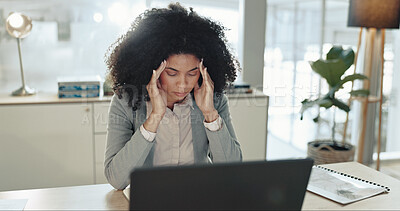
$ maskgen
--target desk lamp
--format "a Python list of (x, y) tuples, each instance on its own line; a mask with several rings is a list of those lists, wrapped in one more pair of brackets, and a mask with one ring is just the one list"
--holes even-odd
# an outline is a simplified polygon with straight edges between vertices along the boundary
[(25, 83), (22, 61), (20, 42), (21, 42), (21, 38), (28, 36), (32, 28), (32, 21), (29, 17), (22, 14), (21, 13), (13, 12), (8, 17), (6, 21), (6, 29), (9, 34), (13, 37), (17, 39), (20, 66), (22, 85), (22, 87), (12, 93), (13, 96), (27, 96), (36, 94), (35, 90), (28, 87)]
[[(366, 49), (365, 56), (369, 56), (369, 60), (365, 67), (365, 72), (368, 77), (371, 77), (372, 65), (372, 61), (376, 60), (380, 66), (376, 71), (379, 71), (379, 97), (374, 100), (366, 99), (363, 103), (363, 123), (358, 145), (358, 162), (361, 162), (363, 158), (364, 144), (366, 129), (366, 119), (368, 104), (372, 102), (379, 102), (379, 116), (377, 150), (378, 157), (377, 160), (377, 171), (379, 169), (381, 138), (382, 107), (383, 93), (383, 76), (384, 56), (383, 58), (384, 51), (385, 29), (399, 29), (400, 7), (400, 0), (350, 0), (350, 3), (348, 17), (348, 26), (355, 27), (361, 27), (357, 51), (359, 51), (362, 31), (363, 27), (367, 28), (367, 33), (366, 46), (369, 45)], [(380, 52), (379, 58), (374, 58), (373, 54), (375, 50), (373, 46), (377, 45), (374, 42), (377, 36), (381, 35)], [(369, 82), (364, 82), (364, 88), (367, 89), (371, 88)]]

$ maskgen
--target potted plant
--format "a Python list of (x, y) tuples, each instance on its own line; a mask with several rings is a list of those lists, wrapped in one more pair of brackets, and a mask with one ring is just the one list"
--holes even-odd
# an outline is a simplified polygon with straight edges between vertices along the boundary
[[(340, 46), (333, 46), (328, 53), (325, 59), (320, 59), (316, 61), (310, 62), (311, 67), (314, 72), (318, 73), (321, 77), (325, 79), (329, 86), (329, 89), (327, 93), (316, 99), (306, 99), (302, 101), (302, 106), (300, 111), (302, 120), (305, 111), (310, 108), (316, 106), (325, 108), (327, 110), (337, 108), (345, 112), (350, 112), (350, 107), (340, 99), (337, 98), (336, 94), (341, 88), (342, 90), (344, 84), (356, 80), (364, 80), (369, 78), (361, 74), (355, 74), (344, 76), (346, 72), (354, 62), (355, 55), (353, 50), (350, 48), (345, 50)], [(331, 139), (325, 140), (317, 140), (309, 142), (307, 153), (309, 157), (313, 158), (316, 164), (330, 163), (350, 161), (354, 159), (355, 146), (344, 142), (338, 142), (335, 138), (335, 129), (336, 125), (335, 118), (333, 118)], [(350, 96), (367, 96), (370, 91), (361, 89), (362, 90), (355, 90), (350, 92)], [(312, 120), (315, 122), (319, 122), (319, 115)]]

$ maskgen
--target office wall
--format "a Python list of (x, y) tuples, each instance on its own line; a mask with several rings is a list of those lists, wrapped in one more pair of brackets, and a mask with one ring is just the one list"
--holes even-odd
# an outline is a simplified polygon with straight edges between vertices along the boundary
[(239, 5), (239, 10), (241, 15), (239, 27), (240, 27), (239, 34), (239, 40), (240, 38), (238, 50), (240, 60), (243, 70), (243, 81), (247, 82), (252, 86), (262, 90), (263, 88), (264, 57), (265, 41), (266, 17), (266, 13), (267, 5), (266, 0), (240, 0)]

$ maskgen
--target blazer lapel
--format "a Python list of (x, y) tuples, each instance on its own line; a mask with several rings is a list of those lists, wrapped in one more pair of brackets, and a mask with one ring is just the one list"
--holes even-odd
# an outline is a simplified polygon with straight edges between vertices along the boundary
[(146, 121), (147, 117), (146, 101), (143, 100), (140, 105), (140, 109), (139, 107), (136, 111), (133, 111), (134, 117), (134, 123), (135, 131)]
[(192, 137), (193, 141), (194, 161), (196, 163), (203, 163), (204, 161), (204, 153), (208, 153), (202, 151), (206, 150), (208, 149), (204, 146), (207, 145), (207, 140), (204, 126), (203, 122), (204, 118), (202, 113), (196, 104), (194, 100), (193, 101), (193, 109), (191, 112)]

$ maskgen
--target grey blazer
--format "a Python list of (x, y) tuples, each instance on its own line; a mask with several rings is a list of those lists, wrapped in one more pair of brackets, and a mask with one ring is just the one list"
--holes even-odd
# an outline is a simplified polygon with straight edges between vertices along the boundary
[[(146, 119), (146, 104), (143, 100), (140, 107), (135, 112), (128, 104), (128, 97), (125, 92), (123, 96), (120, 100), (116, 94), (112, 97), (108, 120), (107, 133), (107, 140), (104, 165), (105, 167), (105, 175), (109, 183), (116, 189), (124, 189), (130, 182), (130, 174), (134, 168), (145, 166), (152, 166), (154, 153), (153, 146), (155, 142), (150, 142), (145, 139), (139, 129)], [(242, 153), (234, 131), (230, 116), (227, 98), (224, 94), (219, 97), (214, 96), (214, 105), (222, 119), (222, 128), (217, 131), (211, 131), (205, 128), (203, 122), (205, 118), (193, 99), (193, 105), (194, 109), (191, 112), (191, 119), (194, 154), (194, 164), (205, 164), (210, 162), (210, 159), (213, 163), (242, 161)]]

